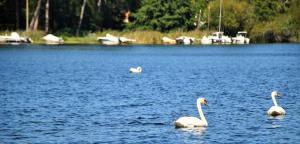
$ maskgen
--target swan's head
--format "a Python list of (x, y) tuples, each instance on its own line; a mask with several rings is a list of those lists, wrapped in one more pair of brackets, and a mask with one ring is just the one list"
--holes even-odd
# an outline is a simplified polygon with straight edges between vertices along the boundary
[(273, 91), (271, 94), (272, 98), (273, 97), (279, 96), (279, 93), (277, 91)]
[(143, 69), (139, 66), (138, 68), (137, 66), (137, 70), (141, 72), (142, 70)]
[(199, 104), (202, 104), (206, 106), (208, 106), (208, 102), (207, 101), (205, 98), (200, 98), (197, 100), (201, 103)]

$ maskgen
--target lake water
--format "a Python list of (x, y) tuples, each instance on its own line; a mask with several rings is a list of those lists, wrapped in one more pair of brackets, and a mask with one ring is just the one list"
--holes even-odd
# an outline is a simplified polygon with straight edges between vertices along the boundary
[[(120, 46), (108, 47), (96, 45), (71, 45), (63, 46), (23, 45), (0, 45), (0, 143), (181, 143), (277, 143), (299, 143), (300, 139), (300, 78), (300, 44), (252, 44), (251, 45), (205, 46)], [(209, 106), (203, 108), (209, 127), (196, 129), (175, 129), (173, 124), (176, 119), (183, 116), (198, 116), (196, 101), (197, 97), (205, 97), (208, 102)], [(286, 110), (287, 114), (284, 118), (269, 118), (265, 112), (273, 105), (270, 94), (274, 89), (282, 94), (277, 100), (279, 104)], [(144, 71), (140, 74), (129, 74), (129, 67), (141, 66)]]

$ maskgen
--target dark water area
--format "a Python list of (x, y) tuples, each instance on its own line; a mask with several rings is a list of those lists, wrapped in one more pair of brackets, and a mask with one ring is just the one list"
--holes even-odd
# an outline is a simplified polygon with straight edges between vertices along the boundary
[[(252, 44), (250, 45), (202, 46), (116, 46), (112, 47), (95, 45), (74, 45), (58, 46), (28, 45), (0, 45), (0, 143), (181, 143), (277, 143), (300, 143), (300, 92), (300, 44)], [(173, 124), (175, 120), (183, 116), (190, 116), (199, 117), (195, 100), (200, 97), (206, 97), (209, 107), (202, 107), (209, 126), (205, 128), (193, 129), (175, 129)], [(270, 94), (274, 89), (282, 94), (276, 100), (288, 113), (282, 118), (269, 118), (265, 112), (273, 105)], [(144, 71), (139, 74), (129, 74), (129, 67), (141, 66)]]

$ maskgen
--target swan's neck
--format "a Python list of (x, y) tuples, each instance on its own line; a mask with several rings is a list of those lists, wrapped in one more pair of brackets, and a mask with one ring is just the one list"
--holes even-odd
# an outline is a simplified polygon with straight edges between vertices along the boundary
[(204, 115), (201, 107), (201, 103), (199, 102), (197, 102), (197, 106), (200, 117), (200, 119), (207, 125), (205, 126), (209, 125), (207, 123), (207, 121)]
[(272, 100), (275, 106), (278, 106), (275, 96), (272, 96)]

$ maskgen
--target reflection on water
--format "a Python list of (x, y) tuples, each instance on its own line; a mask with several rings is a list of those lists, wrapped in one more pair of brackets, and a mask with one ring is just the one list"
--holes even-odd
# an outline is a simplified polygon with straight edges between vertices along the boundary
[(180, 128), (177, 130), (184, 132), (190, 133), (196, 135), (200, 135), (200, 136), (205, 134), (205, 132), (207, 128), (205, 127), (195, 127), (191, 128)]
[(281, 128), (285, 122), (283, 121), (285, 117), (285, 115), (280, 115), (276, 116), (268, 116), (268, 121), (270, 122), (271, 126), (270, 128), (274, 128), (273, 129), (277, 128)]
[(269, 119), (274, 119), (281, 120), (285, 118), (285, 115), (279, 115), (277, 116), (268, 116)]

